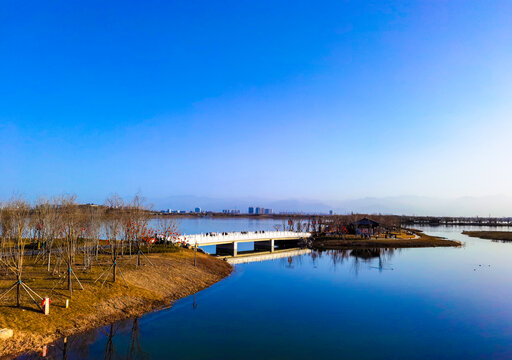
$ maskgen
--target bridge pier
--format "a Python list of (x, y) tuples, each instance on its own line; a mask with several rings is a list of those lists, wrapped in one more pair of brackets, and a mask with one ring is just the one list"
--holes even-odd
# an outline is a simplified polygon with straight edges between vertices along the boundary
[(216, 247), (216, 254), (219, 255), (226, 255), (237, 256), (237, 242), (233, 242), (231, 243), (221, 244), (217, 244)]
[(274, 252), (274, 248), (275, 244), (273, 238), (272, 240), (264, 241), (254, 241), (254, 250), (257, 251), (267, 251)]

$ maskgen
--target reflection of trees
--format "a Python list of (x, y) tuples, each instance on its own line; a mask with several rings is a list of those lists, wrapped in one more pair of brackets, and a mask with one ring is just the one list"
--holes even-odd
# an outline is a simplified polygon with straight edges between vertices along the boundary
[[(113, 323), (108, 326), (69, 337), (59, 341), (49, 348), (50, 352), (47, 358), (56, 359), (68, 359), (68, 355), (72, 358), (91, 358), (89, 351), (91, 345), (99, 340), (100, 336), (104, 335), (107, 339), (104, 352), (104, 359), (149, 359), (149, 355), (142, 350), (139, 337), (139, 318), (120, 321)], [(117, 350), (115, 344), (115, 335), (120, 332), (127, 334), (130, 330), (130, 339), (128, 345), (127, 353), (121, 355)]]
[(361, 262), (371, 264), (374, 259), (378, 259), (378, 266), (379, 272), (385, 271), (385, 267), (393, 256), (396, 249), (390, 248), (366, 248), (362, 249), (356, 249), (352, 250), (350, 255), (354, 257), (354, 262), (356, 263), (355, 272), (357, 273), (359, 270)]
[(337, 264), (343, 264), (343, 263), (349, 256), (349, 251), (347, 250), (332, 250), (328, 251), (328, 256), (330, 256), (334, 269), (336, 269)]
[(115, 353), (115, 349), (113, 339), (115, 335), (114, 324), (115, 323), (112, 323), (109, 328), (109, 333), (105, 333), (108, 338), (105, 350), (105, 354), (104, 359), (108, 359), (110, 360), (114, 358)]
[(129, 347), (128, 359), (149, 359), (149, 354), (143, 351), (140, 344), (139, 333), (139, 318), (134, 318), (132, 326)]
[(57, 359), (79, 358), (81, 359), (90, 357), (89, 353), (90, 345), (98, 341), (100, 333), (100, 329), (95, 329), (83, 333), (63, 338), (46, 347), (47, 354), (44, 356), (44, 348), (41, 354), (36, 353), (24, 354), (22, 359), (42, 359), (40, 358)]
[(301, 255), (298, 256), (296, 255), (292, 256), (291, 256), (284, 258), (279, 258), (278, 260), (280, 263), (280, 265), (286, 268), (293, 269), (297, 265), (302, 265), (303, 261), (303, 256)]
[(310, 255), (313, 264), (313, 268), (314, 266), (316, 268), (318, 264), (317, 265), (317, 261), (322, 257), (322, 252), (320, 251), (315, 250), (311, 251), (309, 255)]
[[(96, 342), (100, 334), (99, 328), (94, 330), (90, 331), (70, 337), (69, 336), (66, 351), (72, 350), (77, 353), (79, 358), (84, 358), (88, 357), (89, 353), (89, 348), (92, 343)], [(65, 352), (63, 347), (63, 353)]]
[(343, 264), (347, 260), (352, 259), (351, 264), (350, 262), (352, 272), (357, 276), (363, 266), (371, 265), (375, 260), (379, 261), (377, 267), (380, 271), (385, 270), (390, 260), (394, 255), (396, 251), (400, 251), (402, 249), (384, 248), (360, 248), (356, 249), (352, 249), (317, 251), (319, 250), (312, 251), (309, 255), (315, 268), (319, 259), (324, 255), (328, 257), (334, 269), (339, 265)]

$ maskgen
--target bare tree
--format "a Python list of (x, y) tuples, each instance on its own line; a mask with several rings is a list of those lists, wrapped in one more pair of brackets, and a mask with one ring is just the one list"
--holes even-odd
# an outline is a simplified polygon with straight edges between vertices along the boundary
[(141, 256), (144, 256), (148, 262), (152, 265), (151, 261), (145, 256), (142, 250), (142, 246), (148, 238), (150, 234), (149, 223), (150, 217), (150, 213), (144, 205), (144, 199), (137, 194), (129, 206), (128, 213), (128, 224), (129, 222), (128, 236), (135, 246), (137, 255), (137, 267), (139, 267), (141, 263)]
[(22, 278), (25, 254), (25, 246), (30, 233), (31, 218), (30, 215), (30, 205), (20, 197), (15, 197), (4, 206), (2, 207), (1, 216), (3, 241), (9, 243), (10, 251), (7, 257), (2, 257), (2, 261), (5, 266), (15, 274), (16, 278), (16, 282), (5, 292), (0, 297), (1, 299), (16, 287), (16, 305), (20, 308), (21, 296), (21, 289), (25, 290), (30, 297), (39, 308), (40, 307), (34, 296), (39, 297), (42, 301), (42, 298), (23, 282)]
[(158, 220), (157, 233), (158, 231), (157, 240), (165, 241), (165, 244), (169, 244), (178, 239), (181, 234), (179, 232), (179, 224), (175, 219), (167, 217), (160, 217)]
[(72, 279), (74, 277), (83, 291), (83, 287), (73, 269), (78, 241), (82, 234), (83, 228), (83, 215), (76, 201), (76, 196), (68, 196), (62, 198), (59, 211), (61, 215), (61, 233), (62, 235), (59, 249), (63, 260), (64, 260), (67, 266), (67, 281), (68, 289), (71, 298), (73, 292)]
[(128, 285), (125, 280), (121, 270), (118, 267), (117, 263), (121, 239), (123, 238), (122, 232), (123, 228), (123, 223), (122, 214), (124, 210), (124, 201), (117, 195), (112, 195), (105, 201), (106, 210), (104, 220), (105, 218), (105, 233), (110, 247), (111, 265), (107, 270), (103, 272), (97, 280), (100, 280), (105, 272), (106, 275), (102, 285), (103, 286), (108, 278), (109, 270), (112, 269), (113, 282), (116, 283), (116, 276), (118, 269), (126, 285)]
[(98, 206), (90, 206), (84, 210), (85, 235), (84, 242), (84, 268), (91, 268), (92, 260), (93, 256), (97, 262), (98, 261), (99, 247), (99, 241), (101, 229), (103, 218), (103, 208)]
[(39, 255), (43, 261), (46, 256), (47, 266), (47, 271), (49, 272), (51, 268), (51, 260), (52, 246), (55, 238), (59, 237), (60, 227), (60, 222), (59, 224), (60, 217), (57, 211), (58, 199), (54, 199), (50, 201), (44, 198), (39, 198), (33, 210), (34, 222), (33, 220), (34, 231), (37, 235), (38, 243), (38, 249), (43, 248), (39, 252), (38, 257)]
[(281, 219), (282, 225), (282, 230), (285, 231), (286, 231), (287, 220), (284, 218)]

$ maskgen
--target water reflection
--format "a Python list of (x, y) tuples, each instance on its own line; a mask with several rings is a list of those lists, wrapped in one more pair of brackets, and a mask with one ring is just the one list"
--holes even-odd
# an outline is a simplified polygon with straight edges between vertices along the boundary
[(390, 261), (395, 254), (401, 251), (401, 249), (388, 248), (362, 248), (360, 249), (330, 250), (318, 250), (312, 251), (309, 255), (315, 269), (317, 262), (324, 257), (330, 258), (329, 259), (333, 269), (334, 269), (348, 262), (350, 263), (351, 270), (356, 276), (364, 268), (383, 270), (394, 270), (391, 266)]
[(512, 244), (512, 240), (508, 240), (492, 239), (488, 239), (492, 241), (492, 242), (501, 243), (508, 244)]
[(297, 266), (301, 266), (303, 262), (304, 258), (303, 256), (297, 256), (297, 254), (292, 252), (289, 256), (278, 259), (282, 267), (289, 269), (293, 269)]
[[(48, 354), (43, 358), (52, 359), (80, 359), (84, 358), (105, 359), (147, 359), (152, 358), (152, 352), (143, 350), (140, 339), (140, 318), (136, 318), (117, 322), (104, 327), (60, 340), (48, 347)], [(282, 269), (298, 271), (305, 271), (309, 268), (315, 268), (330, 269), (335, 271), (339, 268), (341, 275), (343, 266), (348, 269), (348, 274), (357, 277), (361, 271), (377, 269), (381, 272), (385, 270), (393, 270), (390, 261), (400, 250), (392, 249), (366, 248), (368, 249), (336, 250), (327, 250), (319, 251), (306, 249), (289, 251), (272, 255), (280, 258), (270, 257), (266, 261), (259, 257), (252, 257), (248, 259), (238, 259), (247, 262), (255, 259), (266, 264), (274, 263)], [(195, 293), (189, 300), (189, 304), (194, 312), (198, 311), (197, 297)], [(42, 354), (32, 354), (21, 356), (20, 359), (42, 359)], [(145, 329), (152, 328), (146, 324)], [(211, 304), (206, 304), (207, 308)]]
[[(102, 358), (106, 360), (119, 359), (150, 359), (151, 355), (143, 350), (140, 341), (140, 329), (139, 318), (135, 318), (113, 323), (107, 326), (96, 329), (72, 336), (64, 338), (48, 346), (44, 347), (42, 352), (38, 353), (31, 353), (20, 356), (18, 359), (50, 359), (55, 360), (60, 359), (64, 359)], [(104, 342), (103, 351), (99, 351), (93, 347)], [(128, 341), (126, 341), (126, 337), (129, 333)], [(120, 336), (116, 336), (119, 332)]]
[[(130, 359), (149, 359), (150, 355), (142, 350), (140, 343), (139, 336), (139, 318), (135, 318), (133, 321), (132, 329), (131, 331), (129, 356), (127, 357)], [(194, 304), (195, 307), (195, 301)]]

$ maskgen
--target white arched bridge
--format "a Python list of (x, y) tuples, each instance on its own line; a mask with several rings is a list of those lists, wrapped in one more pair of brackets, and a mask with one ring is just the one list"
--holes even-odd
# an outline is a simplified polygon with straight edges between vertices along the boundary
[(302, 242), (312, 236), (307, 232), (283, 231), (259, 231), (251, 232), (243, 231), (241, 232), (222, 232), (218, 233), (212, 232), (203, 234), (183, 235), (178, 237), (177, 241), (184, 242), (192, 246), (216, 246), (216, 255), (223, 255), (238, 256), (238, 243), (249, 242), (254, 242), (254, 251), (264, 251), (273, 252), (277, 249), (286, 249), (292, 247), (296, 247)]

